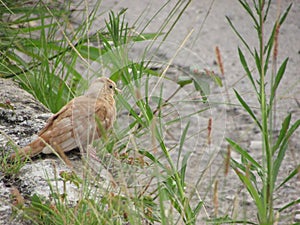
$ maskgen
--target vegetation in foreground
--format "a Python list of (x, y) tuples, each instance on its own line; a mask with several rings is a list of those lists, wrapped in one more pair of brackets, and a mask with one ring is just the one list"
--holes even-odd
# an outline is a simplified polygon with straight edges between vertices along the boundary
[[(100, 158), (118, 163), (117, 176), (135, 176), (131, 179), (144, 181), (137, 185), (128, 180), (121, 182), (111, 182), (106, 187), (94, 183), (101, 183), (100, 178), (89, 175), (89, 170), (85, 169), (85, 179), (73, 172), (58, 171), (57, 181), (62, 182), (64, 187), (70, 183), (76, 186), (81, 194), (76, 204), (70, 201), (65, 187), (61, 192), (49, 181), (51, 196), (47, 198), (36, 195), (31, 196), (25, 205), (23, 195), (16, 190), (12, 193), (16, 200), (12, 206), (18, 216), (37, 224), (143, 224), (148, 223), (173, 224), (196, 224), (200, 210), (204, 207), (203, 196), (197, 198), (197, 189), (204, 174), (199, 174), (199, 179), (191, 186), (186, 180), (189, 159), (193, 151), (185, 151), (187, 141), (202, 132), (211, 133), (210, 127), (192, 134), (190, 116), (200, 115), (210, 108), (205, 104), (209, 98), (208, 86), (200, 82), (199, 74), (189, 73), (182, 77), (175, 79), (166, 72), (173, 60), (159, 64), (147, 57), (152, 45), (159, 40), (165, 40), (190, 3), (178, 1), (172, 10), (168, 18), (154, 34), (143, 33), (144, 26), (139, 33), (125, 22), (126, 10), (116, 13), (110, 12), (102, 28), (93, 34), (89, 32), (100, 8), (100, 0), (91, 11), (86, 10), (84, 14), (89, 16), (76, 27), (71, 26), (69, 19), (71, 3), (58, 7), (40, 1), (36, 3), (25, 3), (19, 0), (17, 3), (1, 2), (1, 23), (2, 27), (0, 76), (6, 78), (12, 77), (20, 83), (22, 87), (55, 113), (73, 97), (81, 94), (88, 83), (86, 79), (103, 75), (91, 70), (90, 65), (109, 70), (109, 77), (117, 82), (125, 92), (117, 98), (119, 111), (124, 109), (130, 113), (130, 119), (126, 127), (119, 127), (108, 139), (102, 140), (98, 144)], [(227, 157), (231, 149), (239, 153), (241, 157), (240, 162), (230, 158), (231, 166), (252, 197), (257, 209), (257, 218), (231, 218), (227, 215), (206, 221), (215, 224), (233, 223), (254, 224), (273, 224), (280, 220), (280, 212), (300, 202), (298, 198), (276, 211), (273, 201), (276, 197), (276, 191), (298, 174), (299, 166), (278, 184), (277, 178), (288, 147), (288, 141), (300, 124), (300, 119), (291, 124), (291, 113), (284, 120), (278, 137), (272, 136), (277, 91), (289, 59), (285, 59), (277, 70), (278, 33), (291, 7), (278, 17), (269, 36), (263, 28), (268, 17), (271, 1), (255, 1), (251, 4), (244, 0), (239, 0), (241, 6), (253, 21), (259, 42), (258, 47), (250, 47), (229, 19), (229, 24), (244, 44), (245, 50), (238, 48), (240, 61), (256, 95), (260, 108), (260, 114), (256, 115), (251, 107), (236, 90), (235, 94), (241, 105), (257, 125), (262, 135), (262, 147), (263, 159), (259, 161), (234, 140), (227, 138), (229, 145)], [(201, 109), (178, 118), (172, 115), (175, 107), (184, 104), (184, 100), (178, 97), (181, 90), (188, 90), (188, 101), (196, 93), (202, 97), (192, 103), (198, 106), (202, 105)], [(151, 79), (172, 81), (176, 88), (166, 99), (164, 86), (159, 83), (159, 93), (155, 96), (151, 95)], [(149, 41), (144, 54), (139, 62), (132, 61), (128, 54), (134, 43)], [(176, 143), (170, 145), (164, 138), (164, 130), (180, 124), (181, 131)], [(16, 174), (23, 164), (17, 161), (12, 168), (4, 158), (2, 162), (2, 169), (8, 174)], [(255, 62), (256, 68), (252, 70), (245, 56), (246, 51)], [(208, 73), (220, 86), (221, 81), (216, 74)], [(80, 74), (78, 65), (85, 67), (87, 74)], [(167, 2), (153, 17), (157, 17), (168, 4)], [(145, 170), (150, 173), (145, 182)], [(221, 69), (223, 64), (218, 60)], [(266, 92), (268, 85), (270, 93)]]

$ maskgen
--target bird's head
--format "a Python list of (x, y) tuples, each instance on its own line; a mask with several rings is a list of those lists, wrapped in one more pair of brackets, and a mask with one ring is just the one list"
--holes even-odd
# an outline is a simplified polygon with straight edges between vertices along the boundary
[(102, 78), (97, 78), (90, 86), (86, 93), (85, 94), (86, 96), (94, 98), (109, 97), (113, 97), (116, 92), (120, 92), (120, 91), (116, 86), (115, 82), (105, 77), (100, 77)]

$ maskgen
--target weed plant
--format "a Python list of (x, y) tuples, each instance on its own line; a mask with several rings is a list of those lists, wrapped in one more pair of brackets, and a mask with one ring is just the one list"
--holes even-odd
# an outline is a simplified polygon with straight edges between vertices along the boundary
[[(285, 58), (277, 70), (278, 47), (279, 45), (278, 38), (279, 32), (292, 6), (292, 4), (275, 20), (271, 31), (268, 34), (265, 27), (271, 8), (271, 1), (266, 1), (262, 0), (250, 2), (243, 0), (238, 0), (246, 14), (252, 20), (257, 36), (258, 46), (254, 47), (249, 46), (246, 40), (234, 25), (230, 18), (227, 18), (229, 24), (244, 46), (244, 50), (238, 47), (238, 52), (241, 63), (254, 91), (260, 109), (260, 113), (255, 113), (255, 111), (240, 94), (237, 90), (234, 90), (237, 99), (245, 111), (253, 120), (261, 133), (262, 143), (261, 149), (263, 157), (262, 160), (257, 160), (254, 155), (255, 153), (249, 149), (243, 147), (232, 139), (226, 138), (232, 149), (240, 155), (240, 161), (231, 157), (231, 166), (234, 170), (239, 178), (246, 188), (256, 206), (257, 217), (256, 221), (246, 218), (241, 221), (237, 221), (227, 218), (223, 220), (215, 220), (216, 223), (236, 223), (259, 224), (264, 225), (277, 224), (281, 219), (280, 215), (282, 211), (300, 202), (298, 198), (275, 210), (274, 199), (276, 199), (276, 192), (285, 184), (297, 175), (299, 170), (299, 165), (285, 177), (282, 182), (277, 182), (280, 168), (287, 152), (289, 140), (300, 124), (299, 119), (292, 123), (292, 116), (290, 112), (282, 122), (282, 125), (278, 137), (273, 136), (275, 125), (276, 95), (286, 69), (288, 58)], [(254, 70), (249, 69), (250, 60), (256, 65)], [(245, 51), (250, 57), (250, 59), (245, 58)]]

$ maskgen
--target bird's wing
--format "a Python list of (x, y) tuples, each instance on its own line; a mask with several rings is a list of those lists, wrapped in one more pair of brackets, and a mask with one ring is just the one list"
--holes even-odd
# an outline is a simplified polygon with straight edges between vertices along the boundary
[(89, 129), (93, 130), (93, 123), (94, 119), (95, 99), (92, 99), (85, 96), (80, 96), (75, 98), (66, 105), (57, 113), (48, 119), (46, 126), (40, 131), (38, 135), (46, 142), (51, 145), (55, 143), (61, 147), (64, 151), (68, 151), (78, 146), (78, 143), (82, 142), (83, 144), (89, 140), (89, 136), (93, 136), (92, 135)]
[(46, 123), (45, 127), (40, 130), (38, 134), (39, 136), (43, 135), (43, 133), (47, 131), (53, 124), (56, 119), (63, 114), (67, 114), (71, 112), (72, 110), (73, 100), (71, 101), (66, 105), (58, 112), (50, 117), (46, 122)]

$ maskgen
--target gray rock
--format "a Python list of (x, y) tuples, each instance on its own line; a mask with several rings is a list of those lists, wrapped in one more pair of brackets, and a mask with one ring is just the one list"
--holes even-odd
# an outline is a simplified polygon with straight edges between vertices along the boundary
[[(0, 143), (0, 147), (4, 147), (10, 139), (20, 146), (24, 146), (30, 142), (32, 136), (38, 132), (44, 125), (46, 120), (51, 114), (45, 107), (34, 99), (34, 97), (25, 91), (18, 87), (16, 83), (11, 80), (5, 79), (0, 79)], [(42, 118), (41, 114), (45, 114), (46, 116)]]
[[(7, 153), (12, 150), (11, 146), (23, 146), (29, 143), (34, 135), (45, 125), (45, 121), (52, 115), (44, 106), (34, 99), (34, 97), (20, 88), (18, 86), (13, 80), (5, 79), (0, 79), (0, 147), (1, 155), (9, 154)], [(34, 165), (27, 164), (22, 170), (23, 175), (27, 173), (27, 177), (16, 180), (7, 180), (4, 174), (0, 174), (0, 224), (22, 224), (11, 218), (12, 210), (12, 205), (10, 195), (11, 186), (15, 186), (22, 194), (27, 193), (25, 194), (31, 193), (31, 187), (34, 191), (35, 188), (28, 185), (25, 181), (30, 182), (28, 181), (35, 182), (32, 178), (32, 174), (29, 169), (26, 173), (26, 167), (33, 167)], [(36, 183), (36, 186), (41, 184)]]

